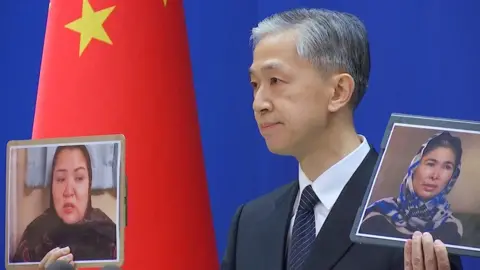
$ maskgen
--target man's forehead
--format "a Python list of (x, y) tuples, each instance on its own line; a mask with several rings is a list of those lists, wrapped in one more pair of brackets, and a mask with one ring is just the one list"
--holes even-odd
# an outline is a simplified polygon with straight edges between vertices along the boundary
[(250, 66), (249, 71), (250, 74), (260, 72), (262, 72), (274, 70), (282, 70), (286, 69), (286, 65), (281, 60), (277, 59), (269, 59), (259, 62), (255, 62)]

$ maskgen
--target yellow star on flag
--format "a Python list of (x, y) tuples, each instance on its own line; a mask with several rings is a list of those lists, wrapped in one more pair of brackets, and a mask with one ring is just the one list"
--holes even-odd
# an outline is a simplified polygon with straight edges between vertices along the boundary
[(167, 0), (163, 0), (164, 6), (168, 5), (167, 4)]
[(88, 0), (83, 0), (82, 12), (82, 16), (78, 19), (64, 26), (73, 31), (80, 33), (80, 41), (79, 56), (81, 56), (84, 51), (93, 38), (111, 45), (112, 41), (105, 30), (103, 24), (108, 17), (112, 12), (114, 10), (115, 6), (114, 6), (97, 11), (94, 11)]

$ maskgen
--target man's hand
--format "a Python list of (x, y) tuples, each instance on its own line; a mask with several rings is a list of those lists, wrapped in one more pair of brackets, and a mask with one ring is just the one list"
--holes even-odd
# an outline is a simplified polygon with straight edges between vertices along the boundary
[(58, 260), (62, 260), (67, 262), (72, 265), (74, 265), (73, 258), (73, 254), (70, 253), (70, 249), (71, 248), (67, 247), (61, 249), (57, 247), (57, 248), (53, 249), (47, 253), (40, 263), (39, 265), (39, 269), (42, 270), (46, 269), (49, 265)]
[(412, 239), (407, 240), (404, 249), (404, 258), (405, 270), (451, 270), (447, 251), (445, 245), (439, 240), (433, 241), (431, 234), (427, 233), (415, 232)]

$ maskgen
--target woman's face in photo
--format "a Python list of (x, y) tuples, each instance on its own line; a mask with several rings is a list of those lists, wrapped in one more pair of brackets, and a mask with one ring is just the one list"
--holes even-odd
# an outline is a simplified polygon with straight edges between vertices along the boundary
[(56, 212), (59, 217), (67, 224), (73, 224), (78, 222), (83, 219), (86, 211), (89, 199), (89, 178), (86, 160), (82, 152), (78, 149), (64, 149), (58, 154), (56, 164), (53, 172), (52, 187), (52, 195)]
[(413, 178), (413, 187), (416, 194), (423, 200), (429, 200), (441, 192), (448, 183), (452, 176), (455, 166), (455, 154), (450, 148), (440, 147), (431, 151), (427, 154), (423, 156), (418, 167), (415, 170)]

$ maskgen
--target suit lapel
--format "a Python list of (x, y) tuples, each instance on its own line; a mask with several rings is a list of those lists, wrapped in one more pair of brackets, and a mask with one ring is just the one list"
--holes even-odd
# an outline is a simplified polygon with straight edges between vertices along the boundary
[(330, 212), (316, 239), (312, 248), (311, 254), (306, 262), (304, 269), (313, 270), (322, 270), (331, 269), (344, 255), (352, 244), (349, 236), (358, 208), (361, 203), (373, 170), (375, 166), (378, 155), (372, 148), (343, 190)]
[(287, 186), (286, 190), (279, 195), (272, 203), (273, 208), (271, 214), (266, 217), (266, 220), (264, 232), (265, 241), (262, 241), (265, 252), (265, 260), (267, 260), (268, 269), (274, 269), (278, 270), (285, 269), (285, 258), (287, 234), (289, 228), (293, 205), (298, 191), (298, 181), (296, 181)]

